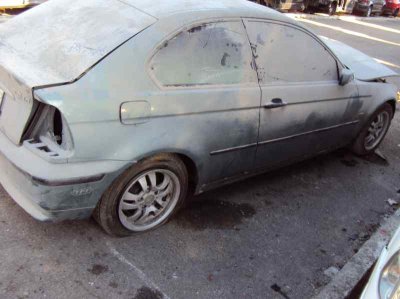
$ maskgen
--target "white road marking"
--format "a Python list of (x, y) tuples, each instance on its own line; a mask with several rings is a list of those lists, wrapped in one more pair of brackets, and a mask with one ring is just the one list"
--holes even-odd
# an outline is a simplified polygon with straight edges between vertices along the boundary
[(162, 294), (164, 299), (171, 299), (168, 295), (161, 290), (144, 272), (137, 267), (131, 262), (108, 242), (106, 242), (107, 245), (112, 254), (121, 262), (125, 264), (131, 268), (140, 279), (141, 280), (148, 286), (150, 286), (158, 291)]
[(374, 58), (375, 62), (376, 60), (377, 62), (391, 67), (398, 68), (400, 69), (400, 66), (390, 62), (376, 58)]
[(342, 28), (343, 27), (329, 25), (322, 23), (310, 20), (304, 19), (297, 19), (302, 22), (307, 23), (321, 27), (323, 27), (342, 32), (346, 34), (347, 34), (359, 37), (364, 38), (375, 41), (380, 42), (387, 44), (396, 46), (400, 46), (400, 43), (393, 42), (388, 40), (381, 39), (373, 36), (355, 31)]
[(369, 23), (355, 19), (354, 17), (348, 16), (340, 16), (339, 18), (340, 20), (352, 23), (361, 25), (372, 28), (390, 32), (400, 34), (400, 30), (384, 26), (371, 23)]

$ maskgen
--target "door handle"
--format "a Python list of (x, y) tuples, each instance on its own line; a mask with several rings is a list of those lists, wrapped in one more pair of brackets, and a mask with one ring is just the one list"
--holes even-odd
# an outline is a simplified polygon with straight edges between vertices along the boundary
[(272, 109), (282, 107), (287, 105), (287, 103), (282, 101), (283, 100), (279, 98), (275, 98), (273, 99), (272, 99), (270, 103), (264, 105), (263, 107), (266, 109)]

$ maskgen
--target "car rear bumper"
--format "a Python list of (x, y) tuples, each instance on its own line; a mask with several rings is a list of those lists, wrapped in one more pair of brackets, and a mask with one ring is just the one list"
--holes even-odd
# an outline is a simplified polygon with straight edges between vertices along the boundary
[(69, 219), (80, 219), (89, 217), (104, 192), (116, 177), (132, 163), (117, 161), (103, 161), (79, 163), (73, 163), (53, 164), (36, 155), (24, 146), (16, 146), (7, 139), (4, 134), (0, 132), (0, 182), (12, 198), (28, 213), (37, 220), (44, 221), (59, 221)]

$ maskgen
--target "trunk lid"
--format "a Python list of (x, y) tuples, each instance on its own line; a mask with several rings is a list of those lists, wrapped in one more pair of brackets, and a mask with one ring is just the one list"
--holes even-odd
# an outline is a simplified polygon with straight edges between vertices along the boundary
[(127, 40), (157, 21), (157, 19), (131, 6), (117, 0), (51, 0), (0, 25), (0, 89), (4, 91), (3, 100), (0, 109), (0, 130), (4, 133), (16, 144), (20, 143), (22, 135), (31, 115), (34, 103), (32, 90), (36, 87), (73, 82), (108, 54)]
[(353, 71), (355, 76), (358, 80), (367, 81), (372, 81), (376, 79), (396, 76), (400, 75), (389, 68), (378, 62), (371, 57), (347, 45), (336, 40), (321, 36), (322, 39), (335, 54), (343, 64)]

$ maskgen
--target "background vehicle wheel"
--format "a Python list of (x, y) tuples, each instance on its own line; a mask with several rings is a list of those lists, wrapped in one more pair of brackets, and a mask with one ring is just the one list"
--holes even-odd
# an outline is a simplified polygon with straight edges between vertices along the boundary
[(365, 126), (361, 131), (352, 146), (352, 151), (359, 155), (366, 155), (372, 153), (380, 144), (384, 138), (390, 126), (391, 121), (393, 117), (393, 110), (390, 104), (386, 103), (375, 112)]
[(328, 14), (332, 16), (333, 15), (336, 13), (337, 5), (337, 3), (335, 2), (330, 2), (329, 6), (328, 7)]
[(372, 12), (372, 6), (369, 6), (368, 9), (364, 14), (365, 17), (370, 17)]
[(174, 155), (168, 154), (162, 154), (142, 161), (130, 168), (119, 177), (112, 184), (103, 195), (93, 214), (96, 220), (107, 233), (117, 236), (127, 236), (136, 233), (148, 231), (156, 228), (168, 221), (182, 205), (187, 195), (188, 183), (188, 174), (185, 165), (179, 158)]
[(386, 7), (385, 4), (382, 8), (380, 15), (383, 16), (387, 15), (386, 14), (385, 11)]
[(393, 16), (396, 17), (399, 15), (399, 8), (398, 8), (393, 12)]

